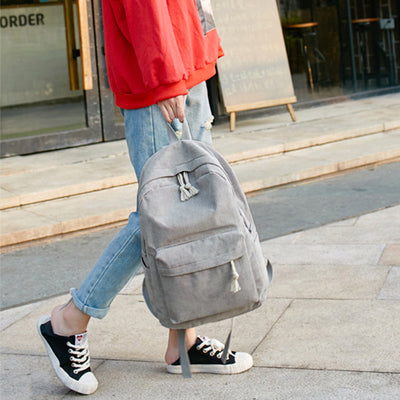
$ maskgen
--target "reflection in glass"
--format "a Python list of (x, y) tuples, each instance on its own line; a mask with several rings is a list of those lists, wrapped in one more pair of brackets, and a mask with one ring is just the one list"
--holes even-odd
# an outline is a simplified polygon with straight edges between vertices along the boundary
[[(86, 126), (86, 117), (83, 90), (71, 90), (68, 68), (68, 60), (66, 46), (66, 31), (64, 15), (64, 2), (55, 0), (43, 2), (35, 0), (26, 1), (14, 0), (0, 0), (1, 14), (0, 20), (1, 34), (0, 42), (1, 76), (2, 88), (0, 97), (1, 115), (1, 140), (51, 133), (49, 132), (68, 131), (82, 128)], [(76, 43), (79, 43), (77, 30), (73, 29), (72, 35), (76, 37)], [(72, 18), (76, 20), (76, 8), (74, 4)], [(77, 63), (79, 80), (80, 79), (79, 63)]]
[(399, 84), (400, 58), (400, 40), (399, 19), (400, 3), (396, 0), (375, 1), (367, 0), (278, 0), (280, 15), (291, 72), (296, 95), (299, 101), (346, 95), (359, 91), (383, 88)]

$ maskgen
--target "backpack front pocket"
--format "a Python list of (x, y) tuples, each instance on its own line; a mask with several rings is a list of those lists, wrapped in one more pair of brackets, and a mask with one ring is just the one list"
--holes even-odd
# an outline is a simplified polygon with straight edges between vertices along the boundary
[(178, 324), (207, 317), (207, 316), (221, 314), (232, 309), (251, 307), (258, 298), (251, 269), (245, 267), (249, 263), (243, 234), (238, 231), (228, 231), (185, 243), (158, 249), (156, 255), (156, 266), (165, 297), (165, 301), (169, 314), (170, 323)]

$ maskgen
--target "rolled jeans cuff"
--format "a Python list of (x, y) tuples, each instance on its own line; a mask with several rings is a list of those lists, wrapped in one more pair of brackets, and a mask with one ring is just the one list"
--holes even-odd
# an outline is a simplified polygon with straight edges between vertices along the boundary
[(71, 296), (75, 305), (79, 310), (93, 318), (102, 319), (106, 316), (110, 308), (111, 307), (101, 308), (95, 308), (87, 306), (78, 298), (75, 287), (74, 289), (73, 287), (70, 291)]

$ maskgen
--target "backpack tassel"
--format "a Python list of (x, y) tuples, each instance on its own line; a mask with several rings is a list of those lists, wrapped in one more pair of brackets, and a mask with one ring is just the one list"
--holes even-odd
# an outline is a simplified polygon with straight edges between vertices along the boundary
[(239, 275), (235, 267), (234, 261), (230, 261), (232, 272), (232, 277), (231, 288), (231, 292), (236, 293), (241, 290), (241, 288), (238, 281)]
[(184, 172), (177, 174), (177, 178), (180, 185), (181, 199), (181, 201), (185, 201), (196, 195), (200, 191), (190, 184), (188, 173), (185, 170)]

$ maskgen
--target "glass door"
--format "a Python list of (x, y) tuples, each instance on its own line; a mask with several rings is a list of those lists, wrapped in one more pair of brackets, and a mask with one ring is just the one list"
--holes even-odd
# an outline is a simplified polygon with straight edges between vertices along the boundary
[(105, 58), (105, 52), (103, 30), (101, 0), (93, 0), (93, 12), (95, 25), (96, 49), (97, 58), (98, 78), (100, 101), (103, 129), (103, 141), (109, 141), (124, 138), (124, 123), (122, 115), (119, 108), (115, 106), (114, 97), (108, 83), (107, 72)]
[(91, 2), (84, 0), (0, 0), (0, 27), (1, 93), (0, 97), (1, 117), (0, 143), (2, 156), (31, 153), (103, 141), (103, 136), (96, 56), (95, 32)]

